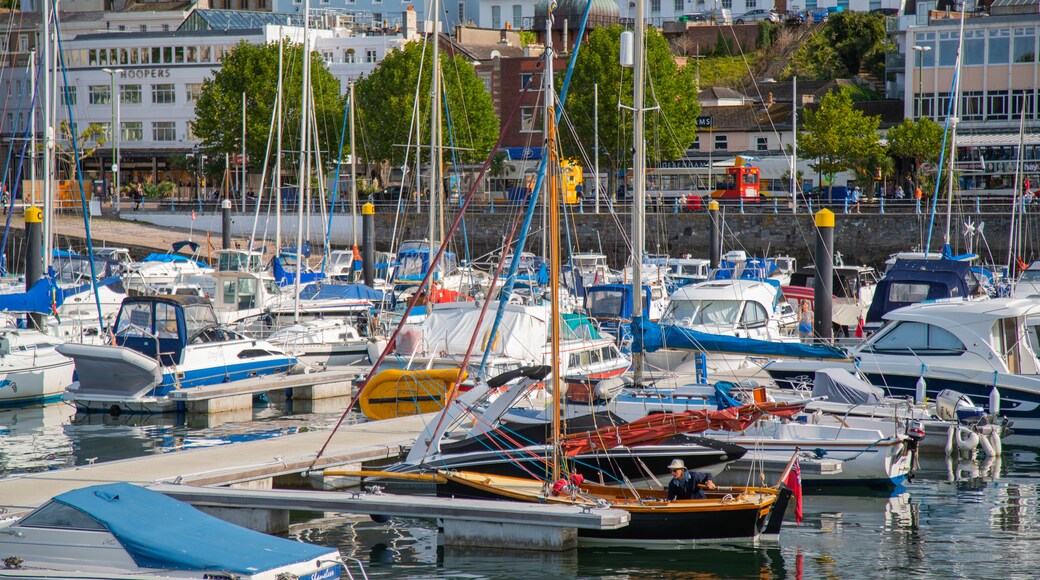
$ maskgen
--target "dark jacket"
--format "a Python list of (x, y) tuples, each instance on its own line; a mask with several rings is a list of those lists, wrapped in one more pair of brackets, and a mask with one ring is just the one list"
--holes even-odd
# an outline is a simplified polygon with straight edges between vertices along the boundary
[(706, 497), (703, 490), (700, 485), (712, 480), (711, 474), (706, 472), (695, 472), (685, 471), (682, 479), (678, 479), (673, 477), (668, 486), (667, 495), (667, 500), (686, 499), (705, 499)]

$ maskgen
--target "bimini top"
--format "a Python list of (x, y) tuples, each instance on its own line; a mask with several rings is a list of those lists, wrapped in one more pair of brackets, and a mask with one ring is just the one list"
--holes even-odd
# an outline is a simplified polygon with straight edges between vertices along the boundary
[(96, 520), (116, 537), (137, 565), (143, 568), (190, 570), (219, 570), (239, 574), (253, 574), (314, 559), (338, 559), (337, 550), (276, 537), (237, 526), (204, 513), (187, 504), (160, 493), (127, 483), (115, 483), (92, 486), (57, 495), (50, 503), (22, 520), (26, 525), (33, 516), (56, 508), (55, 502), (74, 508)]
[(192, 295), (150, 295), (148, 296), (135, 296), (124, 299), (123, 306), (129, 302), (141, 303), (146, 302), (162, 302), (182, 306), (187, 306), (197, 304), (210, 304), (209, 299), (203, 297)]

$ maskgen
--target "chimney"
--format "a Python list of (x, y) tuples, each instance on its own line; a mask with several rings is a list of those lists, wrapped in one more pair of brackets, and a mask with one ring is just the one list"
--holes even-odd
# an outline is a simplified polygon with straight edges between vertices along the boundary
[(402, 35), (405, 40), (410, 40), (417, 34), (417, 17), (413, 5), (408, 5), (402, 16)]

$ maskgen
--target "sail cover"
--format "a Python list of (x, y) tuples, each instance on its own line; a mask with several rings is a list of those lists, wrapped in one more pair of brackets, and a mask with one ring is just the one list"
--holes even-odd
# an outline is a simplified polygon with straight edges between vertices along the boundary
[(844, 349), (828, 345), (811, 345), (798, 342), (784, 342), (753, 339), (701, 332), (675, 325), (664, 325), (638, 318), (632, 321), (634, 339), (632, 348), (634, 352), (653, 352), (661, 348), (724, 353), (801, 358), (848, 359), (848, 354)]

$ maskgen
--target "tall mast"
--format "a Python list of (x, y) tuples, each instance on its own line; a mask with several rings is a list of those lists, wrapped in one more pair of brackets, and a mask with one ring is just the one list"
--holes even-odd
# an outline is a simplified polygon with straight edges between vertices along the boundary
[(964, 34), (964, 4), (962, 3), (960, 9), (959, 42), (955, 70), (956, 79), (954, 90), (951, 116), (949, 120), (950, 130), (950, 147), (948, 171), (948, 193), (946, 217), (946, 229), (944, 239), (944, 245), (949, 244), (951, 237), (952, 216), (953, 184), (955, 179), (956, 137), (956, 127), (959, 121), (958, 115), (961, 90), (961, 77), (963, 58)]
[(792, 83), (792, 148), (790, 178), (793, 214), (798, 212), (798, 189), (797, 166), (797, 77), (795, 76)]
[(431, 153), (430, 158), (429, 242), (431, 255), (440, 244), (438, 228), (438, 215), (442, 185), (440, 176), (441, 162), (441, 73), (439, 63), (440, 54), (439, 41), (439, 15), (440, 5), (439, 0), (433, 0), (432, 5), (433, 26), (432, 39), (432, 65), (431, 96), (432, 100), (430, 124)]
[(310, 73), (309, 12), (309, 0), (304, 0), (304, 29), (302, 87), (300, 116), (299, 189), (297, 198), (298, 208), (296, 247), (296, 261), (294, 287), (294, 323), (299, 323), (299, 293), (304, 258), (302, 249), (304, 204), (308, 198), (306, 194), (309, 189), (309, 157), (307, 153), (307, 149), (309, 126), (309, 103), (308, 94), (310, 90)]
[[(356, 167), (355, 124), (355, 86), (353, 80), (349, 86), (349, 131), (351, 158), (350, 166), (351, 170), (351, 197), (352, 219), (351, 223), (356, 224), (357, 190)], [(352, 226), (353, 238), (353, 245), (356, 250), (357, 247), (357, 228)]]
[[(29, 62), (29, 72), (30, 100), (33, 104), (29, 111), (30, 141), (30, 147), (29, 151), (30, 161), (29, 171), (30, 175), (31, 191), (31, 204), (36, 206), (36, 185), (37, 181), (36, 164), (36, 136), (37, 124), (36, 105), (32, 98), (35, 94), (36, 90), (36, 60), (37, 54), (35, 50), (30, 51)], [(8, 190), (13, 190), (13, 187)]]
[[(549, 226), (543, 240), (548, 239), (550, 271), (550, 335), (551, 339), (550, 366), (552, 370), (550, 381), (553, 405), (552, 424), (554, 434), (561, 434), (561, 409), (563, 393), (560, 378), (561, 363), (560, 356), (560, 322), (559, 287), (560, 269), (559, 224), (559, 166), (557, 157), (555, 119), (555, 95), (553, 73), (553, 54), (552, 31), (553, 12), (557, 5), (556, 0), (548, 0), (547, 5), (543, 75), (543, 104), (544, 152), (546, 159), (545, 187), (547, 193), (545, 197)], [(560, 476), (559, 436), (553, 438), (551, 470), (551, 481), (556, 481)], [(517, 261), (520, 251), (518, 247), (513, 259)]]
[[(634, 182), (632, 218), (633, 274), (632, 280), (633, 294), (633, 320), (642, 317), (643, 309), (642, 282), (642, 258), (645, 244), (644, 237), (645, 201), (645, 143), (643, 135), (644, 115), (644, 90), (645, 4), (644, 0), (635, 0), (635, 12), (633, 52), (634, 69), (633, 112), (634, 125), (633, 132), (633, 178)], [(643, 359), (642, 354), (633, 349), (633, 380), (636, 385), (642, 384)]]
[(274, 255), (279, 257), (282, 242), (281, 237), (282, 176), (281, 160), (282, 156), (282, 138), (283, 78), (283, 55), (285, 39), (279, 26), (279, 53), (276, 106), (277, 128), (277, 143), (275, 163), (275, 177), (274, 182), (276, 190), (275, 195), (276, 205), (275, 248)]
[(42, 30), (40, 35), (42, 47), (40, 63), (43, 68), (41, 87), (41, 108), (43, 116), (44, 147), (42, 168), (44, 215), (42, 231), (43, 239), (43, 250), (42, 254), (45, 265), (50, 262), (52, 254), (53, 221), (52, 208), (53, 204), (52, 191), (54, 172), (53, 154), (55, 149), (55, 141), (53, 109), (51, 103), (51, 79), (53, 72), (51, 68), (53, 48), (51, 44), (51, 8), (49, 0), (40, 1)]

